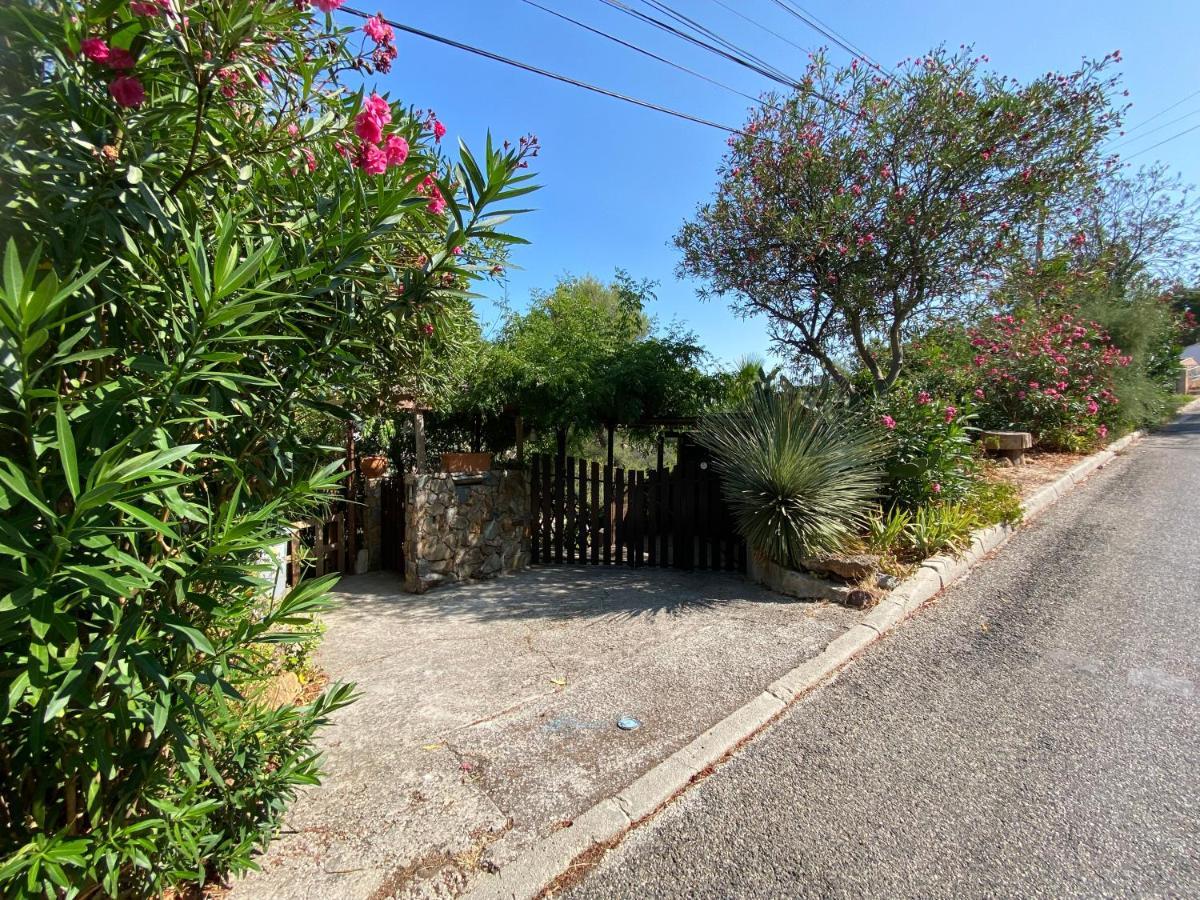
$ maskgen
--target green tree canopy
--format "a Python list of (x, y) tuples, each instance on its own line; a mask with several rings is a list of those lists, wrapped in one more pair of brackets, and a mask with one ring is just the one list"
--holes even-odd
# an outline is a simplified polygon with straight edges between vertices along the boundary
[(509, 316), (488, 358), (483, 377), (498, 402), (516, 406), (532, 428), (545, 431), (559, 429), (592, 429), (607, 424), (626, 424), (651, 416), (693, 414), (711, 397), (717, 382), (702, 369), (706, 355), (692, 335), (675, 330), (655, 331), (646, 312), (647, 301), (653, 298), (651, 282), (637, 282), (620, 270), (611, 284), (589, 276), (564, 278), (549, 292), (536, 294), (528, 311)]

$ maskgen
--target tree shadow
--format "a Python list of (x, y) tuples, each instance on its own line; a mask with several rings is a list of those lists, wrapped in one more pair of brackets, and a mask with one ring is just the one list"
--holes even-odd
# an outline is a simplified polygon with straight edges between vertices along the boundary
[(735, 573), (678, 571), (669, 569), (566, 565), (537, 567), (489, 580), (446, 585), (420, 595), (404, 593), (402, 578), (393, 573), (380, 572), (343, 578), (336, 588), (340, 604), (335, 616), (342, 622), (374, 617), (415, 625), (450, 619), (473, 622), (520, 619), (571, 620), (580, 618), (629, 619), (684, 615), (735, 602), (812, 605), (809, 601), (801, 601), (770, 592)]

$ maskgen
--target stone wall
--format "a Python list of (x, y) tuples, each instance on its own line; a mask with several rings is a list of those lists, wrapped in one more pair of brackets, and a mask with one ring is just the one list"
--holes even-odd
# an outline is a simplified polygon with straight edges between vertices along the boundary
[(526, 474), (518, 471), (491, 471), (480, 475), (423, 474), (406, 476), (405, 589), (419, 594), (437, 585), (471, 579), (487, 578), (525, 568), (529, 559), (528, 529), (529, 515), (529, 498)]

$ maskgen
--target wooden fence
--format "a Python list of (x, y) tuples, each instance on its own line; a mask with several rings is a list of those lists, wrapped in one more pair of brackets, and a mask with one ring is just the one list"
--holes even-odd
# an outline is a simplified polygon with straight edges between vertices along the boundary
[(715, 474), (701, 465), (649, 471), (624, 470), (566, 456), (560, 465), (554, 456), (535, 455), (531, 463), (531, 560), (536, 564), (575, 564), (647, 566), (715, 570), (746, 571), (745, 541), (736, 534)]

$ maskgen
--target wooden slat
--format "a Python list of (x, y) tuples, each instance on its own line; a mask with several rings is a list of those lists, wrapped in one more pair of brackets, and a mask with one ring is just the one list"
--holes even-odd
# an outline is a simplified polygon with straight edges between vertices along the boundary
[(564, 481), (562, 468), (559, 457), (555, 457), (553, 480), (554, 502), (554, 556), (556, 564), (562, 564), (563, 560), (564, 491)]
[(611, 466), (605, 465), (603, 472), (603, 545), (602, 549), (603, 563), (608, 566), (612, 561), (612, 544), (614, 532), (613, 481), (614, 474)]
[(564, 540), (566, 545), (566, 559), (569, 564), (575, 562), (576, 539), (575, 527), (576, 521), (576, 504), (574, 472), (575, 462), (573, 457), (567, 456), (563, 474), (566, 490)]
[(534, 455), (531, 461), (530, 490), (531, 536), (531, 561), (534, 565), (541, 563), (541, 526), (540, 517), (541, 459), (540, 455)]
[(602, 528), (600, 494), (600, 467), (598, 462), (594, 461), (591, 464), (591, 511), (590, 560), (593, 565), (600, 564), (600, 546), (605, 532)]
[(631, 548), (631, 556), (635, 567), (641, 567), (644, 563), (644, 550), (643, 546), (645, 514), (645, 497), (644, 472), (630, 473), (634, 502), (630, 503), (633, 522), (631, 530), (632, 541)]
[(543, 455), (542, 464), (541, 517), (543, 560), (546, 564), (552, 560), (553, 550), (552, 483), (552, 459)]
[(645, 506), (646, 504), (647, 553), (646, 564), (654, 568), (659, 564), (658, 557), (658, 540), (657, 529), (658, 513), (656, 500), (659, 480), (657, 472), (651, 471), (646, 473)]
[(576, 525), (579, 561), (585, 564), (588, 560), (588, 551), (587, 544), (591, 523), (590, 505), (587, 498), (587, 461), (581, 458), (578, 462), (578, 482)]
[(625, 519), (625, 473), (623, 469), (615, 468), (613, 481), (615, 490), (614, 507), (614, 532), (615, 564), (621, 565), (624, 558), (624, 548), (626, 524)]
[(665, 566), (670, 566), (671, 544), (671, 475), (669, 470), (663, 469), (660, 475), (659, 494), (657, 499), (659, 507), (659, 533), (658, 537), (660, 565)]

